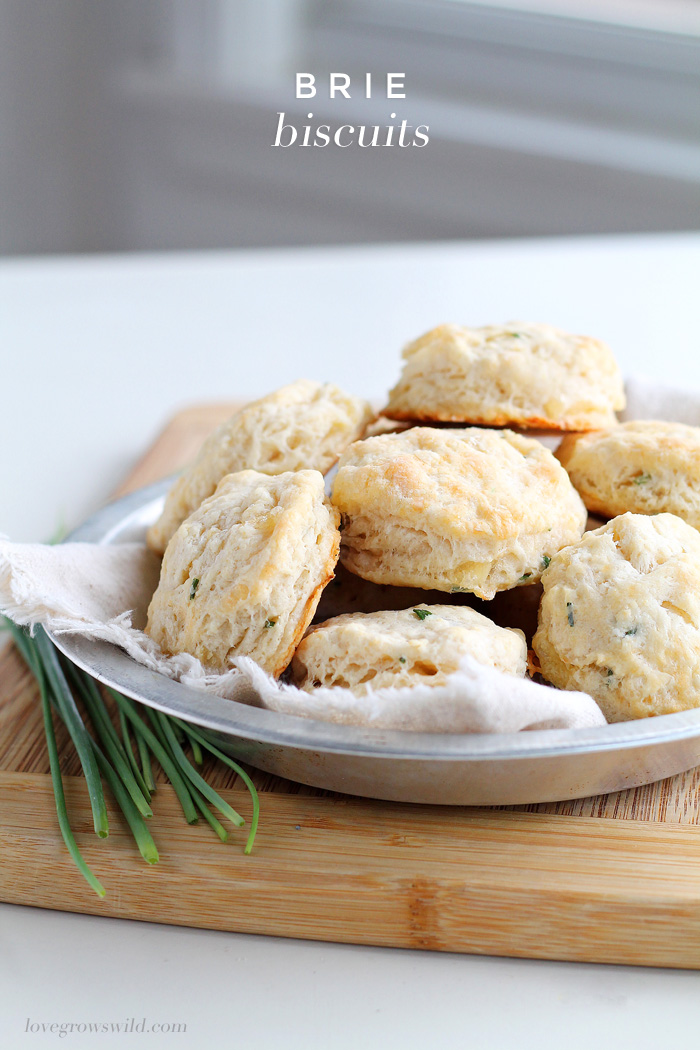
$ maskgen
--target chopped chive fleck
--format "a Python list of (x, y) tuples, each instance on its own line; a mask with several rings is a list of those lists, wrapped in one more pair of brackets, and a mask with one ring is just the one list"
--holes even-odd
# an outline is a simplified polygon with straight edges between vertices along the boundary
[(606, 677), (610, 678), (609, 677), (613, 676), (614, 673), (612, 669), (611, 668), (607, 668), (606, 671)]
[(399, 658), (399, 662), (403, 664), (407, 663), (406, 662), (406, 658), (404, 656), (400, 656)]
[(189, 596), (189, 600), (193, 600), (200, 582), (199, 578), (194, 578), (192, 582), (190, 594)]
[(636, 485), (640, 485), (647, 484), (652, 478), (651, 474), (642, 474), (638, 476), (633, 479)]
[(544, 569), (548, 568), (551, 562), (551, 557), (546, 554), (544, 554), (542, 559), (543, 567)]
[(417, 618), (422, 621), (432, 614), (429, 610), (423, 609), (414, 608), (413, 611)]
[(264, 628), (266, 629), (274, 627), (276, 625), (276, 621), (275, 620), (267, 619), (264, 624)]
[(520, 578), (519, 582), (523, 582), (527, 580), (532, 576), (532, 575), (533, 574), (530, 572), (523, 574)]
[(460, 586), (455, 586), (451, 587), (451, 593), (468, 593), (468, 589)]
[(566, 603), (567, 613), (567, 617), (570, 628), (574, 626), (573, 606), (571, 601)]
[(627, 636), (632, 635), (636, 635), (637, 634), (639, 629), (637, 625), (625, 631), (625, 635)]
[(515, 338), (521, 338), (522, 334), (518, 332), (508, 332), (507, 334), (512, 337)]

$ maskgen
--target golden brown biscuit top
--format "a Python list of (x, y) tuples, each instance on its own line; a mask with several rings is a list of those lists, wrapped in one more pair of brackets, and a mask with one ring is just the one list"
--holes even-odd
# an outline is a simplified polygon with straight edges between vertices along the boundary
[(651, 461), (672, 462), (680, 459), (686, 467), (691, 467), (690, 456), (695, 469), (700, 458), (700, 428), (675, 422), (651, 420), (635, 420), (622, 423), (612, 428), (583, 434), (567, 435), (555, 453), (565, 466), (579, 453), (589, 453), (598, 456), (629, 453), (647, 455)]
[(618, 369), (610, 348), (602, 340), (589, 336), (573, 334), (551, 325), (537, 322), (511, 321), (505, 324), (471, 327), (450, 323), (439, 325), (405, 346), (402, 352), (403, 360), (408, 360), (428, 347), (448, 347), (473, 360), (485, 356), (497, 356), (515, 358), (525, 355), (548, 359), (570, 369), (574, 374), (588, 371), (592, 362), (606, 374), (618, 374)]
[(508, 425), (570, 431), (590, 430), (614, 424), (614, 411), (625, 407), (625, 398), (621, 372), (609, 347), (599, 339), (565, 332), (550, 325), (527, 322), (511, 322), (504, 325), (470, 327), (443, 323), (407, 345), (403, 352), (404, 364), (400, 380), (390, 392), (386, 413), (391, 418), (484, 424), (493, 426)]
[(508, 536), (523, 525), (538, 528), (555, 511), (548, 501), (560, 492), (571, 490), (569, 478), (551, 453), (539, 442), (507, 430), (491, 430), (479, 428), (447, 429), (416, 427), (398, 434), (384, 435), (356, 442), (342, 455), (331, 498), (341, 512), (389, 515), (415, 525), (422, 520), (426, 528), (457, 537), (479, 535)]

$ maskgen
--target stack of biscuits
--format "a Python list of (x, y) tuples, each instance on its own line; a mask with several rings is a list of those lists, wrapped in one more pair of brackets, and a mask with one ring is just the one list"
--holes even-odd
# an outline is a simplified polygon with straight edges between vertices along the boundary
[[(509, 675), (539, 674), (554, 687), (588, 691), (610, 722), (700, 707), (700, 429), (665, 422), (617, 422), (625, 401), (621, 375), (610, 348), (595, 338), (572, 335), (545, 324), (520, 323), (474, 328), (443, 324), (405, 347), (403, 371), (378, 422), (370, 405), (330, 385), (301, 380), (243, 408), (216, 431), (172, 488), (147, 543), (163, 556), (160, 582), (149, 607), (147, 631), (166, 654), (191, 653), (210, 674), (226, 672), (238, 657), (249, 656), (274, 677), (284, 676), (305, 691), (338, 686), (359, 695), (375, 689), (444, 684), (467, 657)], [(554, 455), (541, 439), (542, 432), (564, 437)], [(590, 531), (589, 510), (604, 521)]]

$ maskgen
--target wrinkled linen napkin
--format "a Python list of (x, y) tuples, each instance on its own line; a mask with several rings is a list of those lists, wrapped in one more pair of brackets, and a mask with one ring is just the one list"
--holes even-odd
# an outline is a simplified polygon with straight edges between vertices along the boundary
[(19, 624), (31, 627), (41, 625), (58, 634), (71, 633), (116, 644), (142, 665), (193, 687), (283, 713), (338, 723), (429, 732), (507, 732), (552, 728), (582, 728), (606, 724), (596, 703), (586, 694), (560, 691), (487, 668), (467, 657), (445, 686), (375, 690), (360, 698), (341, 688), (318, 688), (311, 694), (275, 681), (248, 658), (238, 658), (231, 670), (219, 675), (207, 674), (197, 659), (184, 653), (170, 658), (139, 627), (145, 623), (145, 612), (158, 580), (160, 560), (141, 544), (106, 545), (71, 543), (54, 546), (12, 543), (0, 538), (0, 609)]
[[(588, 728), (607, 724), (598, 706), (588, 694), (558, 690), (487, 668), (466, 657), (445, 686), (371, 690), (361, 698), (342, 688), (318, 688), (311, 694), (272, 679), (249, 658), (234, 660), (232, 669), (221, 675), (208, 674), (197, 659), (184, 653), (170, 658), (143, 632), (148, 604), (158, 581), (160, 560), (141, 544), (98, 545), (74, 543), (55, 546), (16, 544), (0, 538), (0, 610), (23, 626), (41, 625), (58, 634), (75, 633), (119, 646), (138, 662), (183, 684), (281, 713), (342, 724), (426, 732), (493, 733), (554, 728)], [(665, 388), (645, 379), (635, 378), (627, 382), (628, 406), (623, 418), (656, 418), (700, 425), (700, 400), (695, 393)]]

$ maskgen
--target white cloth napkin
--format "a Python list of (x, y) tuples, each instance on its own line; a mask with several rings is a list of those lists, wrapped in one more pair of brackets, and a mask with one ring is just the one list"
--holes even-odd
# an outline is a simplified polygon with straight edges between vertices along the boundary
[[(185, 684), (226, 697), (256, 696), (258, 704), (273, 711), (338, 723), (431, 732), (511, 732), (529, 729), (590, 727), (606, 723), (596, 703), (586, 694), (559, 691), (489, 669), (467, 658), (445, 686), (375, 690), (360, 698), (342, 688), (318, 688), (312, 695), (274, 680), (248, 658), (238, 659), (230, 671), (220, 675), (207, 674), (198, 660), (184, 653), (170, 658), (139, 628), (158, 579), (159, 559), (141, 544), (101, 545), (77, 543), (52, 546), (13, 543), (0, 539), (0, 609), (19, 624), (31, 627), (41, 625), (57, 633), (76, 633), (120, 646), (136, 661)], [(241, 689), (244, 680), (251, 689)]]
[[(253, 695), (260, 706), (278, 712), (337, 723), (430, 732), (481, 733), (557, 728), (581, 728), (605, 725), (605, 718), (588, 694), (557, 690), (489, 669), (466, 657), (445, 686), (371, 690), (361, 698), (345, 689), (317, 688), (312, 695), (272, 679), (247, 657), (235, 661), (230, 671), (220, 675), (208, 674), (197, 659), (185, 654), (167, 658), (142, 630), (147, 606), (158, 580), (159, 560), (141, 544), (99, 545), (74, 543), (55, 546), (16, 544), (0, 538), (0, 610), (23, 626), (41, 625), (57, 633), (76, 633), (120, 646), (136, 661), (183, 683), (227, 698)], [(694, 393), (665, 388), (649, 380), (634, 378), (627, 382), (628, 407), (624, 418), (658, 418), (700, 425), (700, 397)]]

